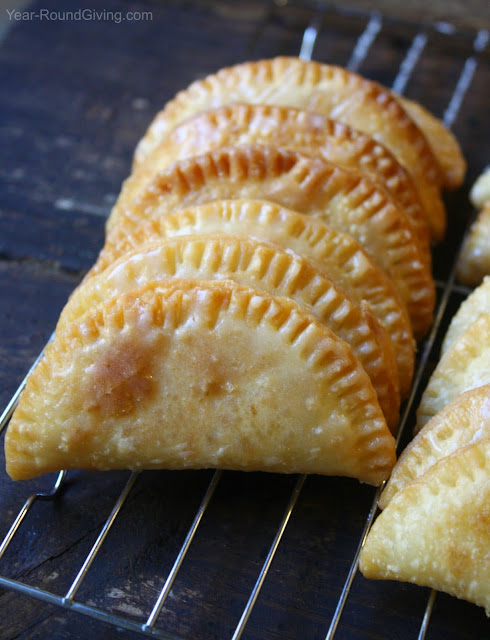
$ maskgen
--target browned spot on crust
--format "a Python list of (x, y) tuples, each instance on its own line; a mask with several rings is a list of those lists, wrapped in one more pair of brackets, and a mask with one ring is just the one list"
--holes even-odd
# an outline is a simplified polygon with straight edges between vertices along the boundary
[(87, 410), (98, 413), (103, 418), (126, 415), (131, 414), (141, 402), (150, 400), (155, 393), (156, 385), (152, 371), (153, 353), (153, 344), (146, 345), (134, 338), (122, 338), (105, 350), (90, 373), (87, 394)]
[(214, 396), (225, 393), (227, 392), (226, 385), (226, 381), (222, 379), (218, 379), (214, 380), (210, 380), (204, 384), (203, 395), (206, 397)]
[(447, 560), (448, 564), (451, 568), (451, 572), (458, 578), (461, 579), (468, 570), (468, 567), (471, 562), (471, 556), (467, 549), (460, 548), (459, 546), (450, 544), (447, 553)]

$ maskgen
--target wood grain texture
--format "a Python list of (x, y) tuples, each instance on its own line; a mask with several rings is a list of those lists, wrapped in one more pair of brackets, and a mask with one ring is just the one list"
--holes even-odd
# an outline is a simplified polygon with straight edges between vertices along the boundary
[[(377, 0), (375, 9), (399, 19), (409, 20), (419, 23), (437, 20), (449, 22), (461, 29), (488, 29), (490, 25), (490, 4), (484, 0), (433, 0), (429, 2), (422, 0), (411, 0), (411, 2), (404, 2), (400, 0)], [(373, 3), (366, 0), (349, 0), (349, 8), (364, 10), (373, 10)], [(344, 6), (339, 3), (333, 3), (337, 6)]]
[[(132, 150), (156, 111), (182, 87), (220, 67), (248, 59), (281, 54), (298, 54), (303, 32), (315, 13), (311, 8), (275, 6), (268, 14), (268, 5), (261, 2), (130, 2), (111, 0), (103, 5), (107, 11), (152, 10), (154, 19), (146, 22), (72, 21), (14, 23), (0, 50), (0, 293), (0, 400), (3, 407), (52, 331), (62, 305), (102, 246), (104, 221), (130, 165)], [(221, 481), (156, 626), (191, 640), (230, 637), (245, 605), (290, 496), (296, 478), (226, 472)], [(373, 490), (350, 480), (310, 477), (307, 481), (244, 634), (247, 640), (313, 640), (325, 636), (373, 498)], [(150, 611), (213, 473), (203, 472), (143, 472), (80, 589), (77, 599), (141, 623)], [(0, 573), (63, 595), (74, 578), (128, 476), (126, 472), (106, 473), (71, 472), (62, 495), (53, 502), (36, 503), (0, 564)], [(411, 585), (368, 581), (357, 575), (336, 637), (343, 640), (409, 638), (417, 635), (428, 592)], [(447, 241), (435, 250), (435, 276), (445, 278), (471, 212), (467, 197), (468, 186), (488, 161), (488, 128), (490, 65), (486, 53), (481, 59), (454, 126), (470, 166), (464, 189), (447, 199), (450, 222)], [(23, 596), (0, 590), (0, 639), (134, 638), (139, 636)], [(407, 96), (421, 100), (442, 116), (467, 58), (473, 54), (471, 39), (440, 35), (431, 37), (407, 87)], [(482, 610), (441, 594), (438, 598), (430, 629), (430, 640), (462, 640), (487, 637), (488, 623)], [(418, 27), (397, 24), (381, 32), (359, 70), (374, 79), (391, 84)], [(345, 65), (366, 23), (364, 18), (327, 15), (315, 49), (315, 59)], [(30, 492), (50, 489), (53, 476), (14, 485), (4, 473), (3, 451), (0, 455), (0, 538)], [(447, 325), (462, 296), (453, 295), (443, 325)], [(60, 8), (53, 0), (34, 3), (34, 7)], [(62, 8), (75, 10), (80, 5), (70, 0)], [(100, 6), (93, 0), (84, 4), (94, 9)]]

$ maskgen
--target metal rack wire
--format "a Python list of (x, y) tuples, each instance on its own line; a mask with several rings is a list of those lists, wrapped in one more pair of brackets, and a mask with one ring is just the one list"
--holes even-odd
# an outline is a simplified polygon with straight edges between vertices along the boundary
[[(78, 591), (137, 480), (139, 473), (132, 472), (76, 576), (64, 595), (60, 596), (45, 589), (31, 586), (17, 580), (0, 575), (0, 587), (67, 609), (81, 613), (112, 625), (148, 636), (169, 640), (184, 640), (157, 627), (157, 620), (171, 591), (175, 579), (190, 547), (203, 517), (222, 478), (222, 472), (216, 470), (208, 486), (178, 554), (146, 621), (142, 624), (98, 607), (84, 603), (76, 599)], [(452, 293), (466, 294), (469, 290), (455, 284), (455, 269), (457, 254), (447, 280), (435, 281), (440, 298), (431, 332), (423, 344), (410, 396), (406, 403), (400, 425), (397, 444), (399, 443), (421, 385), (430, 355), (442, 326), (442, 320)], [(299, 476), (264, 562), (231, 639), (237, 640), (242, 636), (261, 589), (305, 482), (305, 476)], [(474, 37), (471, 55), (464, 59), (458, 79), (443, 115), (444, 124), (450, 128), (456, 120), (462, 103), (470, 87), (481, 55), (488, 45), (489, 35), (488, 31), (480, 31)], [(441, 24), (425, 25), (417, 32), (405, 54), (393, 83), (393, 89), (402, 94), (415, 70), (425, 48), (433, 35), (438, 32), (451, 37), (454, 32), (451, 25)], [(377, 512), (378, 490), (369, 512), (330, 625), (325, 631), (326, 640), (334, 638), (357, 572), (359, 554)], [(344, 66), (353, 71), (357, 71), (385, 27), (385, 18), (376, 11), (365, 15), (365, 26)], [(35, 501), (55, 500), (62, 490), (67, 472), (61, 471), (51, 491), (31, 495), (18, 513), (0, 546), (0, 562)], [(338, 10), (322, 7), (313, 11), (311, 22), (303, 32), (300, 56), (304, 59), (311, 59), (326, 16)], [(423, 640), (426, 636), (436, 596), (436, 592), (431, 592), (418, 634), (419, 640)], [(19, 395), (25, 384), (24, 380), (0, 418), (0, 432), (4, 429), (16, 405)]]

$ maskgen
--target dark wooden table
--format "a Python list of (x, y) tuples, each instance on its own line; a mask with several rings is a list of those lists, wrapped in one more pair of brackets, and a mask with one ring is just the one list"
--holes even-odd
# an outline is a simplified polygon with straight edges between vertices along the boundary
[[(160, 3), (107, 0), (103, 10), (117, 13), (104, 19), (14, 20), (0, 50), (0, 221), (0, 406), (5, 405), (50, 335), (65, 300), (94, 260), (102, 244), (104, 221), (129, 169), (132, 151), (155, 113), (178, 89), (220, 67), (248, 59), (299, 52), (304, 30), (315, 15), (315, 7), (282, 6), (256, 2)], [(206, 640), (231, 637), (262, 566), (297, 478), (224, 472), (156, 626), (184, 638)], [(374, 498), (374, 489), (343, 479), (308, 477), (243, 636), (254, 640), (324, 639)], [(75, 599), (140, 624), (146, 620), (173, 563), (214, 472), (148, 472), (140, 475)], [(35, 503), (0, 563), (0, 575), (64, 596), (129, 476), (127, 472), (101, 473), (69, 472), (62, 494), (53, 501)], [(445, 34), (432, 31), (406, 86), (407, 96), (421, 100), (438, 115), (444, 114), (463, 70), (475, 71), (453, 125), (470, 164), (465, 188), (447, 198), (450, 222), (447, 240), (435, 250), (434, 272), (440, 282), (446, 279), (471, 211), (467, 198), (468, 187), (489, 160), (490, 67), (488, 53), (474, 50), (475, 30)], [(367, 581), (357, 573), (336, 636), (341, 639), (416, 639), (430, 591), (411, 585)], [(8, 590), (0, 590), (0, 639), (35, 638), (134, 638), (140, 635)], [(358, 70), (391, 86), (420, 26), (387, 20)], [(437, 597), (428, 637), (432, 640), (489, 638), (490, 628), (482, 609), (443, 595)], [(319, 60), (346, 65), (369, 15), (326, 12), (313, 56)], [(0, 458), (0, 541), (30, 493), (51, 490), (53, 476), (15, 484), (6, 477)], [(84, 3), (69, 1), (62, 5), (62, 11), (101, 10), (95, 0)], [(445, 325), (465, 293), (453, 291), (441, 327)], [(151, 19), (117, 20), (129, 11), (150, 11)], [(60, 2), (36, 2), (31, 10), (60, 10)], [(431, 359), (437, 358), (438, 336)]]

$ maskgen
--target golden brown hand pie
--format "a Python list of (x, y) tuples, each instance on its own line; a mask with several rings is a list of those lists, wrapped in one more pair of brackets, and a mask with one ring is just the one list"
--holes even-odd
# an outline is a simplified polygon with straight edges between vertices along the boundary
[(458, 280), (464, 284), (471, 286), (477, 285), (481, 282), (485, 275), (490, 275), (490, 200), (479, 213), (476, 220), (471, 227), (468, 235), (465, 240), (460, 258), (458, 262), (457, 273)]
[(313, 315), (336, 335), (347, 342), (370, 378), (389, 427), (394, 432), (398, 425), (400, 400), (398, 376), (392, 343), (384, 330), (370, 311), (357, 305), (339, 286), (300, 256), (249, 237), (221, 234), (215, 235), (181, 236), (144, 245), (123, 256), (98, 276), (88, 279), (74, 292), (63, 312), (58, 326), (66, 325), (74, 321), (88, 309), (93, 308), (107, 299), (156, 280), (179, 278), (207, 280), (226, 279), (278, 296), (289, 297)]
[(490, 440), (485, 440), (471, 445), (436, 463), (427, 472), (396, 495), (374, 523), (360, 555), (360, 570), (367, 578), (400, 580), (431, 587), (484, 607), (490, 616)]
[(446, 224), (444, 207), (440, 195), (442, 176), (439, 165), (423, 133), (390, 92), (376, 83), (367, 80), (358, 75), (336, 66), (304, 61), (296, 58), (279, 57), (274, 59), (247, 63), (224, 69), (192, 84), (189, 88), (176, 95), (156, 117), (138, 146), (135, 155), (135, 166), (144, 160), (166, 134), (186, 119), (199, 112), (232, 103), (269, 104), (304, 109), (335, 119), (366, 133), (383, 143), (413, 176), (429, 220), (434, 239), (440, 240), (443, 236)]
[(456, 189), (462, 185), (466, 171), (466, 162), (463, 156), (459, 144), (453, 134), (443, 124), (440, 120), (435, 117), (420, 104), (395, 94), (397, 99), (399, 100), (404, 108), (424, 133), (437, 158), (442, 170), (443, 176), (443, 185), (448, 189)]
[[(414, 335), (419, 338), (425, 334), (432, 321), (435, 299), (435, 288), (431, 274), (421, 255), (421, 250), (406, 218), (369, 179), (357, 172), (347, 170), (318, 158), (305, 157), (296, 152), (270, 147), (249, 145), (241, 147), (217, 150), (176, 163), (166, 171), (160, 172), (125, 212), (125, 216), (138, 220), (154, 218), (182, 208), (219, 199), (234, 198), (258, 198), (272, 201), (283, 206), (320, 218), (332, 226), (350, 234), (358, 240), (375, 262), (379, 264), (392, 279), (406, 305), (411, 319)], [(114, 212), (108, 223), (109, 230), (118, 222)]]
[(448, 349), (462, 332), (483, 313), (490, 313), (490, 277), (486, 277), (481, 285), (472, 292), (460, 306), (458, 310), (452, 319), (449, 327), (445, 335), (441, 348), (441, 353), (445, 353)]
[(423, 474), (438, 461), (471, 444), (483, 439), (490, 440), (490, 384), (460, 394), (450, 403), (429, 420), (403, 452), (393, 470), (388, 483), (381, 496), (379, 503), (380, 508), (384, 509), (395, 495)]
[(390, 336), (395, 350), (402, 397), (406, 397), (410, 388), (414, 366), (414, 342), (409, 319), (404, 305), (386, 274), (372, 261), (355, 239), (326, 225), (319, 220), (278, 206), (273, 203), (249, 200), (214, 201), (213, 202), (140, 224), (126, 217), (111, 232), (95, 266), (87, 275), (87, 279), (100, 272), (124, 253), (147, 242), (176, 235), (220, 232), (249, 235), (272, 242), (286, 249), (291, 249), (315, 264), (322, 272), (326, 273), (360, 304), (367, 304)]
[(294, 150), (309, 155), (322, 157), (326, 160), (368, 174), (372, 180), (385, 189), (396, 205), (404, 211), (425, 252), (424, 256), (430, 265), (430, 230), (412, 177), (386, 148), (371, 137), (353, 129), (346, 125), (311, 112), (289, 108), (266, 105), (235, 104), (198, 114), (185, 121), (163, 138), (154, 150), (134, 171), (125, 182), (114, 208), (123, 212), (126, 205), (131, 203), (159, 171), (166, 169), (174, 162), (219, 148), (247, 144), (259, 144), (277, 146)]
[(459, 394), (467, 390), (490, 383), (490, 313), (484, 313), (462, 333), (458, 337), (443, 355), (431, 377), (422, 397), (417, 413), (417, 429), (421, 428), (428, 420), (449, 403)]
[(386, 425), (369, 379), (347, 345), (292, 301), (268, 295), (230, 282), (181, 281), (154, 283), (119, 296), (87, 312), (78, 322), (57, 333), (27, 383), (8, 428), (5, 440), (7, 470), (13, 479), (23, 479), (62, 468), (114, 469), (181, 468), (220, 468), (348, 475), (376, 485), (386, 478), (395, 461), (394, 441)]

